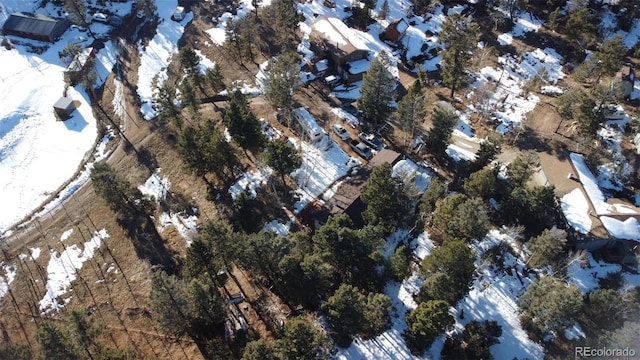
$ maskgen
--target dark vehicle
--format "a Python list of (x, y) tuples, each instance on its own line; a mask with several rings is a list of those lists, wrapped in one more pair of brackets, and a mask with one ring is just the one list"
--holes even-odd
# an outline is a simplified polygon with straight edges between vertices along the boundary
[(355, 139), (351, 139), (349, 142), (350, 147), (359, 155), (365, 159), (366, 160), (370, 159), (373, 155), (371, 149), (364, 144)]
[(391, 125), (387, 122), (384, 122), (376, 131), (376, 135), (380, 137), (383, 137), (387, 135), (391, 129)]
[(358, 136), (361, 141), (370, 147), (375, 150), (379, 150), (383, 148), (384, 144), (381, 139), (378, 138), (372, 134), (364, 132), (360, 132)]
[(345, 102), (344, 101), (341, 105), (341, 108), (352, 115), (353, 115), (359, 118), (362, 116), (362, 111), (361, 111), (354, 106), (353, 104)]

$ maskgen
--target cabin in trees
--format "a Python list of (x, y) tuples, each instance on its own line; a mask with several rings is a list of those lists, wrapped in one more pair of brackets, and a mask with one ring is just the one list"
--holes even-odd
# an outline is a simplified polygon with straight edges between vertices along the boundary
[(360, 196), (362, 188), (367, 181), (374, 168), (385, 163), (395, 164), (401, 159), (401, 154), (389, 149), (382, 149), (364, 166), (358, 170), (355, 174), (344, 179), (337, 189), (335, 193), (324, 205), (317, 202), (313, 202), (303, 210), (301, 217), (302, 221), (312, 228), (317, 230), (328, 221), (329, 217), (336, 214), (347, 214), (358, 229), (364, 226), (364, 222), (362, 215), (366, 207)]
[(345, 24), (338, 18), (323, 16), (319, 16), (311, 25), (311, 31), (310, 38), (315, 47), (321, 52), (320, 57), (327, 57), (336, 68), (336, 72), (345, 82), (349, 83), (361, 80), (364, 73), (369, 68), (369, 49), (354, 31)]
[(400, 40), (404, 35), (409, 25), (405, 19), (399, 18), (388, 25), (382, 34), (383, 40), (387, 41), (396, 42)]
[(69, 27), (70, 23), (67, 19), (55, 18), (39, 14), (20, 12), (10, 15), (2, 27), (2, 35), (13, 35), (36, 40), (50, 42), (55, 42)]

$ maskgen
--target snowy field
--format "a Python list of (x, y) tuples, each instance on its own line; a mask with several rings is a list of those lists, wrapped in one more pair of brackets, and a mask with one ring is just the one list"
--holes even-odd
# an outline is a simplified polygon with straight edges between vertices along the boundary
[[(59, 310), (72, 299), (70, 296), (61, 300), (67, 292), (72, 283), (77, 277), (77, 273), (83, 266), (86, 261), (90, 261), (93, 257), (96, 249), (100, 247), (102, 241), (109, 237), (105, 229), (96, 232), (92, 238), (83, 244), (82, 249), (75, 244), (66, 247), (62, 253), (58, 254), (55, 250), (51, 250), (51, 256), (47, 268), (47, 274), (46, 293), (40, 302), (39, 307), (42, 312), (47, 313), (53, 310)], [(60, 240), (61, 242), (65, 240), (64, 234)]]
[[(77, 171), (79, 165), (92, 150), (97, 138), (97, 127), (86, 92), (79, 87), (70, 87), (66, 93), (77, 104), (71, 118), (63, 122), (57, 120), (52, 108), (54, 102), (64, 94), (65, 88), (63, 73), (66, 67), (57, 54), (70, 42), (86, 46), (89, 42), (86, 34), (72, 27), (54, 44), (43, 43), (9, 36), (14, 46), (11, 50), (0, 48), (0, 62), (4, 65), (0, 70), (0, 147), (0, 196), (3, 205), (0, 211), (0, 234), (38, 207)], [(113, 46), (108, 41), (97, 55), (96, 69), (98, 73), (98, 82), (103, 81), (111, 70), (115, 61)], [(4, 21), (8, 13), (16, 11), (32, 11), (37, 8), (36, 1), (0, 0), (0, 20)], [(50, 4), (43, 9), (37, 9), (39, 13), (57, 15), (57, 10)], [(41, 54), (29, 53), (30, 45), (45, 46), (46, 50)]]
[(174, 55), (177, 55), (178, 49), (178, 40), (181, 38), (184, 31), (184, 26), (190, 22), (193, 18), (193, 12), (187, 13), (184, 19), (180, 22), (172, 21), (171, 17), (177, 5), (177, 0), (163, 0), (162, 6), (158, 6), (158, 15), (161, 21), (157, 28), (156, 35), (150, 40), (148, 44), (139, 44), (140, 60), (140, 66), (138, 70), (138, 86), (137, 90), (142, 104), (141, 111), (146, 120), (154, 119), (157, 115), (157, 111), (153, 108), (154, 98), (158, 88), (165, 82), (168, 76), (167, 71), (168, 66)]

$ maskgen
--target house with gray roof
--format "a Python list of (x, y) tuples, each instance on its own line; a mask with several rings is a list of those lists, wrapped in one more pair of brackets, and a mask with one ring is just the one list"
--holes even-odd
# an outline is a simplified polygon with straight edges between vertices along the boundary
[(50, 17), (45, 15), (23, 12), (18, 12), (10, 15), (2, 27), (2, 35), (13, 35), (36, 40), (50, 42), (55, 42), (69, 27), (70, 23), (67, 19)]

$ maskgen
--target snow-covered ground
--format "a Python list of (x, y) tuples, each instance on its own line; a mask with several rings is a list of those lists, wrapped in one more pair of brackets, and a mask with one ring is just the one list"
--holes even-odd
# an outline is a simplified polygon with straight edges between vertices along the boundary
[[(170, 227), (175, 228), (185, 241), (188, 247), (190, 245), (193, 238), (197, 233), (197, 224), (198, 220), (197, 213), (197, 209), (191, 209), (192, 211), (188, 212), (185, 210), (178, 212), (163, 212), (159, 217), (157, 222), (158, 230), (161, 232)], [(138, 187), (142, 194), (147, 196), (157, 202), (166, 199), (170, 188), (170, 182), (168, 177), (160, 177), (161, 169), (157, 169), (144, 183)]]
[[(8, 36), (14, 45), (13, 49), (0, 48), (0, 62), (4, 65), (0, 70), (0, 121), (0, 196), (3, 205), (0, 211), (0, 233), (4, 233), (8, 228), (38, 207), (77, 171), (79, 165), (91, 150), (97, 138), (96, 121), (92, 113), (87, 93), (79, 87), (69, 87), (66, 95), (74, 99), (77, 105), (71, 119), (64, 121), (57, 121), (52, 108), (54, 102), (65, 93), (64, 72), (66, 68), (57, 54), (70, 42), (86, 46), (89, 42), (87, 35), (76, 28), (70, 28), (56, 43), (50, 44)], [(108, 41), (97, 55), (96, 69), (100, 83), (111, 70), (115, 61), (114, 49)], [(11, 11), (34, 11), (40, 2), (23, 0), (0, 1), (0, 16), (5, 17)], [(36, 9), (41, 13), (57, 15), (57, 9), (49, 3), (44, 9)], [(30, 44), (43, 46), (47, 49), (41, 54), (29, 53)]]
[(139, 43), (140, 61), (140, 65), (138, 69), (138, 80), (137, 89), (142, 105), (141, 109), (142, 113), (147, 121), (154, 118), (158, 115), (153, 107), (154, 97), (158, 89), (168, 77), (167, 70), (169, 64), (178, 50), (178, 40), (181, 38), (184, 31), (184, 26), (190, 22), (193, 18), (193, 12), (187, 13), (184, 19), (180, 22), (172, 21), (171, 17), (177, 5), (177, 0), (163, 0), (162, 6), (158, 6), (158, 15), (162, 22), (157, 26), (156, 35), (145, 45)]
[(44, 313), (60, 309), (71, 300), (71, 297), (61, 300), (66, 293), (68, 288), (77, 277), (77, 272), (82, 268), (84, 263), (92, 259), (96, 250), (100, 247), (102, 241), (109, 237), (107, 230), (103, 229), (95, 232), (93, 237), (88, 241), (83, 244), (82, 248), (76, 245), (67, 246), (63, 252), (59, 255), (55, 250), (51, 250), (51, 256), (47, 268), (47, 274), (46, 293), (39, 304), (39, 309)]

